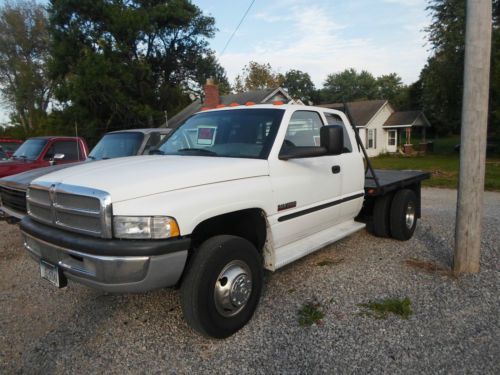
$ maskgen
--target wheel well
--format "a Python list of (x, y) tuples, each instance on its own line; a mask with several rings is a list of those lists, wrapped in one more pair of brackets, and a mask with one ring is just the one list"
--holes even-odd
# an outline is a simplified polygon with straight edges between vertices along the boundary
[(199, 246), (202, 242), (211, 237), (224, 234), (238, 236), (248, 240), (261, 252), (265, 244), (267, 231), (267, 225), (264, 212), (260, 209), (254, 208), (224, 214), (206, 220), (197, 225), (193, 231), (191, 237), (192, 237), (193, 247)]

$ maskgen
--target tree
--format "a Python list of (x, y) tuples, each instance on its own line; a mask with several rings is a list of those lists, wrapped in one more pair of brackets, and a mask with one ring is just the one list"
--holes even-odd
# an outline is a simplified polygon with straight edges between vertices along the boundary
[(395, 101), (399, 100), (400, 95), (402, 95), (402, 91), (405, 87), (400, 76), (396, 73), (389, 74), (377, 77), (376, 81), (378, 89), (378, 94), (377, 94), (380, 99), (384, 99), (388, 100), (392, 103), (397, 106)]
[(31, 132), (36, 129), (45, 118), (52, 95), (53, 83), (48, 77), (48, 54), (49, 38), (46, 12), (42, 6), (31, 1), (21, 1), (14, 3), (7, 3), (0, 10), (0, 88), (6, 102), (13, 111), (11, 115), (13, 122), (21, 125), (25, 132)]
[[(465, 41), (465, 0), (428, 0), (428, 9), (432, 18), (432, 23), (426, 30), (428, 39), (432, 48), (432, 54), (420, 75), (420, 80), (422, 87), (422, 95), (421, 100), (423, 108), (439, 134), (458, 133), (460, 128), (462, 103)], [(500, 1), (493, 0), (493, 30), (492, 61), (490, 85), (490, 133), (499, 133), (500, 121), (500, 35), (499, 27), (500, 23)]]
[(275, 72), (269, 63), (265, 63), (261, 64), (251, 60), (242, 70), (241, 74), (236, 77), (235, 81), (234, 90), (237, 92), (270, 88), (275, 88), (279, 87), (283, 84), (285, 77), (281, 74)]
[(315, 99), (316, 89), (313, 83), (309, 74), (301, 71), (292, 69), (287, 72), (284, 76), (284, 80), (282, 85), (288, 92), (293, 98), (297, 98), (301, 100), (306, 103)]
[(344, 102), (368, 99), (374, 99), (378, 98), (378, 88), (376, 78), (370, 73), (364, 70), (359, 73), (354, 69), (350, 68), (338, 73), (328, 75), (321, 93), (322, 102)]
[(223, 76), (221, 69), (208, 46), (207, 39), (213, 37), (215, 32), (214, 19), (203, 15), (202, 11), (188, 0), (113, 0), (51, 0), (49, 11), (53, 41), (51, 71), (53, 78), (57, 80), (57, 97), (63, 104), (63, 117), (78, 122), (81, 132), (88, 137), (97, 137), (104, 131), (125, 128), (158, 126), (164, 122), (164, 110), (171, 114), (182, 108), (189, 102), (187, 92), (199, 89), (207, 77), (201, 77), (201, 73)]
[(432, 17), (432, 24), (425, 29), (434, 53), (429, 59), (420, 76), (422, 84), (422, 102), (423, 108), (437, 132), (442, 134), (459, 131), (462, 104), (464, 57), (465, 23), (465, 2), (461, 0), (429, 0), (428, 10)]
[(212, 52), (210, 52), (206, 55), (198, 57), (197, 67), (198, 67), (195, 73), (195, 82), (191, 90), (199, 96), (204, 96), (203, 88), (207, 78), (213, 78), (219, 89), (219, 93), (223, 95), (231, 93), (231, 86), (228, 80), (225, 69), (221, 66)]

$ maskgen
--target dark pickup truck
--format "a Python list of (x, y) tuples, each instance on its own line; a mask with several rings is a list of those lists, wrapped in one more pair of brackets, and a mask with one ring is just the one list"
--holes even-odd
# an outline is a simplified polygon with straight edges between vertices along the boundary
[[(90, 161), (109, 159), (121, 157), (148, 154), (157, 147), (160, 142), (171, 132), (171, 129), (165, 128), (148, 128), (146, 129), (136, 129), (110, 132), (104, 135), (92, 150), (85, 161), (80, 163), (86, 163)], [(0, 218), (8, 219), (8, 222), (14, 223), (26, 215), (26, 191), (30, 183), (35, 179), (46, 174), (78, 164), (60, 164), (21, 173), (0, 179)]]

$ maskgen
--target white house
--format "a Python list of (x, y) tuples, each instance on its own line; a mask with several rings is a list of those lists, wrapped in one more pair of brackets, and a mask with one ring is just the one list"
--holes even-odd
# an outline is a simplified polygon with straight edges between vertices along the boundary
[(397, 152), (399, 147), (403, 145), (403, 141), (408, 144), (411, 143), (411, 133), (412, 129), (418, 128), (422, 129), (422, 136), (425, 141), (426, 128), (431, 126), (429, 122), (422, 111), (412, 111), (396, 112), (387, 100), (371, 100), (367, 101), (350, 102), (345, 105), (340, 103), (328, 104), (319, 105), (322, 107), (343, 110), (348, 116), (359, 131), (360, 138), (363, 142), (369, 157), (376, 156), (382, 153), (392, 153)]

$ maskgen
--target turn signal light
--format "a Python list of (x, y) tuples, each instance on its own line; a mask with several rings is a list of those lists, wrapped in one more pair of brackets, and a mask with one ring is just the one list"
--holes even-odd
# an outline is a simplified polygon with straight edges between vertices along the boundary
[(275, 101), (274, 100), (273, 105), (284, 105), (284, 102), (282, 101)]
[(245, 104), (247, 106), (252, 106), (256, 104), (257, 103), (253, 102), (250, 101)]

